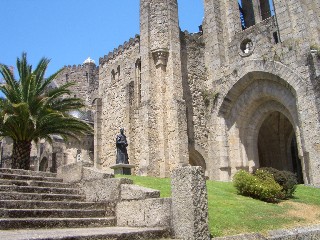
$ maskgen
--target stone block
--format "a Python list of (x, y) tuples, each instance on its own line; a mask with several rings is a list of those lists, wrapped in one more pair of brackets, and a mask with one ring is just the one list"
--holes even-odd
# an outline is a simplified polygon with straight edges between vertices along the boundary
[(122, 184), (121, 187), (121, 200), (141, 200), (151, 198), (159, 198), (160, 196), (160, 191), (152, 189), (139, 186), (130, 184)]
[(58, 178), (62, 178), (64, 182), (69, 183), (75, 183), (83, 181), (99, 179), (104, 179), (113, 177), (113, 175), (102, 171), (95, 168), (86, 167), (80, 162), (62, 166), (58, 168), (57, 175)]
[(296, 240), (300, 239), (307, 240), (320, 239), (320, 225), (310, 225), (312, 226), (298, 227), (293, 229), (289, 229), (277, 230), (269, 231), (268, 234), (267, 239), (272, 240)]
[(124, 184), (132, 184), (132, 180), (123, 178), (111, 178), (107, 179), (95, 179), (88, 181), (86, 181), (79, 183), (79, 186), (80, 192), (86, 196), (86, 201), (99, 202), (120, 201), (121, 185)]
[(248, 234), (241, 234), (232, 236), (218, 237), (212, 239), (214, 240), (267, 240), (267, 238), (262, 235), (258, 233), (252, 233)]
[(154, 199), (137, 200), (129, 201), (123, 201), (119, 203), (116, 208), (116, 212), (117, 224), (118, 226), (139, 227), (163, 227), (170, 228), (171, 224), (171, 198), (158, 198)]
[(210, 239), (210, 234), (208, 224), (208, 207), (207, 192), (204, 172), (201, 167), (195, 167), (190, 166), (186, 167), (180, 168), (174, 170), (172, 176), (172, 223), (173, 233), (176, 238), (181, 238), (187, 240), (197, 239), (198, 240), (206, 240)]
[(135, 168), (135, 165), (129, 164), (115, 164), (117, 165), (113, 165), (109, 167), (114, 170), (114, 174), (129, 175), (131, 175), (131, 169)]

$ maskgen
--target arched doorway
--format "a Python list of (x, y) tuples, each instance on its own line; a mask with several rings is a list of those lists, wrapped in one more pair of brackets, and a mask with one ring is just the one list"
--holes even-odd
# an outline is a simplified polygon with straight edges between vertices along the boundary
[(303, 183), (302, 170), (301, 166), (301, 162), (298, 156), (298, 152), (296, 138), (292, 124), (289, 120), (285, 115), (278, 111), (273, 111), (268, 114), (264, 120), (259, 130), (257, 144), (258, 149), (259, 163), (260, 167), (271, 167), (275, 168), (279, 170), (284, 170), (292, 172), (296, 174), (298, 178), (300, 183)]
[[(273, 167), (281, 170), (296, 171), (301, 180), (303, 171), (305, 175), (305, 169), (301, 169), (300, 159), (304, 164), (299, 118), (298, 120), (297, 99), (296, 92), (287, 82), (275, 75), (264, 72), (250, 72), (244, 76), (233, 85), (223, 99), (219, 108), (219, 114), (214, 125), (214, 129), (216, 137), (219, 141), (215, 152), (213, 165), (219, 167), (218, 171), (214, 172), (217, 178), (224, 180), (232, 180), (235, 173), (241, 169), (252, 171), (260, 167)], [(278, 133), (280, 127), (281, 134)]]
[(40, 163), (39, 167), (39, 171), (43, 171), (46, 172), (48, 168), (48, 159), (45, 157), (43, 157)]

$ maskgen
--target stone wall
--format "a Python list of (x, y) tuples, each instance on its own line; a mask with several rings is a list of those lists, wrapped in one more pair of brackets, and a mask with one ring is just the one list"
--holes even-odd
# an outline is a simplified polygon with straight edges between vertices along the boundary
[(77, 97), (84, 100), (89, 109), (92, 103), (92, 102), (96, 97), (98, 93), (99, 83), (99, 68), (93, 63), (85, 63), (81, 65), (65, 66), (62, 72), (56, 77), (55, 81), (58, 86), (71, 82), (76, 84), (70, 87), (70, 88), (73, 93), (73, 97)]
[(99, 94), (101, 97), (101, 102), (100, 119), (96, 119), (101, 122), (100, 136), (102, 148), (99, 153), (99, 163), (101, 167), (106, 168), (115, 163), (116, 157), (116, 149), (115, 142), (116, 136), (119, 132), (120, 128), (124, 128), (129, 143), (128, 152), (130, 158), (129, 161), (132, 164), (137, 164), (134, 159), (133, 154), (135, 145), (133, 144), (134, 138), (132, 133), (134, 129), (133, 121), (134, 117), (134, 111), (137, 99), (137, 95), (135, 94), (136, 82), (136, 63), (139, 58), (139, 36), (136, 37), (113, 51), (113, 52), (100, 59), (100, 70), (99, 75), (100, 83)]
[(183, 32), (181, 35), (181, 49), (182, 73), (184, 92), (184, 98), (186, 102), (187, 108), (188, 135), (189, 151), (189, 164), (201, 166), (205, 169), (206, 167), (204, 160), (207, 158), (208, 134), (206, 123), (207, 114), (214, 105), (215, 103), (216, 93), (211, 89), (206, 89), (207, 79), (207, 74), (204, 59), (205, 51), (205, 47), (202, 33), (189, 34), (188, 32)]

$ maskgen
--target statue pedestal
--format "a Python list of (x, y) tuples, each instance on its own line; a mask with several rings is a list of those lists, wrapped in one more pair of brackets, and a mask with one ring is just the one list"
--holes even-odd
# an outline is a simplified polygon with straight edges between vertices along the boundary
[(115, 164), (117, 165), (113, 165), (109, 167), (114, 170), (114, 174), (117, 175), (115, 174), (127, 175), (131, 175), (131, 169), (136, 167), (134, 166), (136, 165), (126, 164)]

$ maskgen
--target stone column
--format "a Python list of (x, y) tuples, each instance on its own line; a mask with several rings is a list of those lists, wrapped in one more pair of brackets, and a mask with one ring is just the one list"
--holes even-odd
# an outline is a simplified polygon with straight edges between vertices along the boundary
[(166, 72), (166, 68), (169, 54), (167, 49), (157, 49), (152, 52), (156, 68), (156, 76), (157, 82), (155, 82), (155, 93), (154, 93), (156, 101), (154, 102), (156, 106), (155, 106), (157, 126), (158, 140), (159, 140), (158, 145), (158, 150), (159, 156), (158, 154), (160, 173), (160, 177), (166, 177), (166, 173), (168, 170), (168, 142), (167, 121), (166, 123), (167, 117), (167, 112), (166, 108), (167, 104), (166, 97), (167, 87), (165, 83)]
[(101, 118), (102, 110), (102, 102), (101, 98), (97, 98), (94, 103), (95, 105), (94, 125), (94, 167), (100, 169), (101, 167), (100, 157), (101, 143), (101, 126), (102, 122)]
[(171, 184), (172, 188), (172, 227), (174, 236), (179, 239), (190, 240), (196, 239), (197, 240), (206, 240), (210, 239), (210, 234), (208, 224), (208, 207), (207, 192), (204, 172), (201, 167), (197, 167), (187, 166), (189, 167), (178, 168), (173, 171)]

